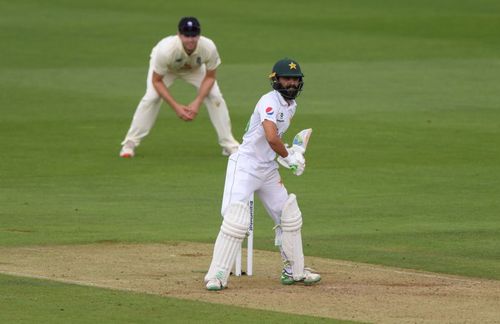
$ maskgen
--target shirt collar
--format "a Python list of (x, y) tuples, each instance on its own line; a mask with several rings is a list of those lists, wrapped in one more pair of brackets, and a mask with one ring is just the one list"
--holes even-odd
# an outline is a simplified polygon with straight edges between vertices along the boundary
[(277, 90), (274, 90), (275, 94), (278, 98), (279, 101), (281, 105), (285, 107), (290, 108), (294, 107), (296, 104), (295, 100), (291, 100), (290, 105)]

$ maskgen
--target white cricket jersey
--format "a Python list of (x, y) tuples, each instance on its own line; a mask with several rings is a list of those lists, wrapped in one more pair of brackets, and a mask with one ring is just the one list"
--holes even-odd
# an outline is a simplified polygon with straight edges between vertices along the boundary
[(221, 62), (217, 49), (213, 41), (205, 37), (200, 36), (197, 46), (194, 52), (190, 56), (186, 53), (183, 47), (182, 42), (179, 36), (175, 35), (176, 36), (169, 36), (161, 40), (153, 49), (151, 53), (151, 57), (153, 60), (153, 68), (155, 72), (161, 75), (165, 75), (167, 72), (180, 73), (188, 73), (199, 68), (205, 63), (207, 70), (215, 70)]
[(296, 109), (296, 103), (293, 99), (289, 105), (278, 91), (273, 90), (261, 97), (257, 104), (248, 124), (246, 132), (243, 137), (243, 142), (238, 149), (238, 153), (246, 156), (261, 163), (270, 163), (274, 161), (277, 155), (271, 147), (266, 139), (264, 129), (262, 124), (264, 120), (269, 120), (276, 124), (279, 138), (281, 138), (288, 128), (291, 120), (295, 113)]

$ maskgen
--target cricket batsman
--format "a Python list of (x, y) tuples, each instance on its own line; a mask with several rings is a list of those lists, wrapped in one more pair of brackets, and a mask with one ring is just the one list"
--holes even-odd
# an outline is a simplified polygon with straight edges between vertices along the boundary
[(296, 196), (288, 193), (282, 182), (278, 171), (279, 165), (275, 160), (277, 156), (281, 157), (280, 162), (290, 168), (297, 177), (304, 173), (305, 166), (304, 151), (286, 147), (281, 138), (290, 125), (291, 120), (295, 113), (297, 105), (295, 99), (301, 92), (303, 85), (303, 76), (299, 64), (294, 60), (286, 58), (276, 62), (269, 77), (273, 90), (262, 96), (258, 102), (250, 119), (239, 150), (229, 157), (227, 168), (221, 212), (223, 219), (214, 247), (211, 265), (205, 277), (206, 288), (212, 292), (227, 288), (229, 275), (237, 253), (248, 231), (250, 223), (250, 213), (248, 202), (252, 193), (256, 193), (275, 224), (276, 245), (279, 246), (284, 265), (281, 276), (281, 284), (288, 285), (299, 283), (310, 285), (320, 282), (320, 275), (305, 267), (301, 236), (302, 214), (298, 205)]

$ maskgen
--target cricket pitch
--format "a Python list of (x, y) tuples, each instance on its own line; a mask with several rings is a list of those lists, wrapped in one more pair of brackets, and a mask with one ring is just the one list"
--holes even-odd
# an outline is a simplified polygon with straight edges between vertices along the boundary
[(500, 316), (500, 281), (446, 275), (306, 256), (306, 264), (321, 273), (322, 281), (316, 286), (282, 286), (279, 281), (281, 262), (279, 253), (254, 250), (254, 276), (230, 277), (229, 288), (219, 292), (209, 292), (204, 289), (203, 278), (211, 259), (213, 245), (186, 242), (166, 244), (126, 244), (110, 243), (62, 246), (0, 247), (0, 273), (27, 277), (40, 278), (69, 283), (167, 296), (178, 298), (241, 306), (249, 308), (367, 322), (392, 323), (440, 323), (457, 322), (498, 323)]

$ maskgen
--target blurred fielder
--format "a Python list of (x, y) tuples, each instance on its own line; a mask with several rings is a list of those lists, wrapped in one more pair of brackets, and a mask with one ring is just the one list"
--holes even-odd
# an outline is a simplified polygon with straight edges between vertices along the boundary
[[(132, 158), (135, 154), (135, 149), (148, 134), (153, 126), (158, 114), (162, 100), (167, 102), (179, 118), (185, 121), (191, 121), (196, 117), (202, 103), (206, 105), (211, 121), (218, 135), (218, 141), (223, 150), (222, 154), (227, 156), (235, 152), (240, 144), (232, 136), (230, 119), (226, 103), (216, 81), (216, 69), (221, 63), (217, 49), (213, 41), (200, 35), (201, 29), (199, 22), (195, 17), (184, 17), (179, 22), (177, 35), (167, 37), (163, 39), (152, 49), (147, 80), (147, 89), (135, 112), (130, 128), (122, 144), (120, 156), (126, 158)], [(178, 77), (182, 79), (196, 87), (198, 91), (196, 98), (187, 106), (177, 102), (168, 89)]]
[(304, 260), (301, 235), (302, 217), (295, 195), (288, 193), (282, 182), (278, 171), (279, 165), (275, 160), (277, 153), (281, 158), (279, 162), (291, 169), (295, 175), (299, 176), (304, 172), (305, 162), (302, 150), (286, 147), (281, 139), (296, 111), (296, 97), (301, 92), (303, 84), (303, 75), (297, 62), (290, 59), (282, 59), (275, 64), (270, 79), (273, 90), (261, 97), (251, 117), (241, 145), (238, 151), (229, 157), (221, 212), (223, 219), (214, 247), (212, 262), (205, 277), (206, 289), (214, 291), (221, 290), (227, 286), (231, 268), (234, 264), (236, 255), (248, 231), (250, 220), (249, 199), (255, 191), (275, 224), (276, 244), (280, 249), (284, 265), (281, 276), (281, 283), (287, 285), (298, 283), (310, 285), (320, 282), (321, 276), (304, 267)]

